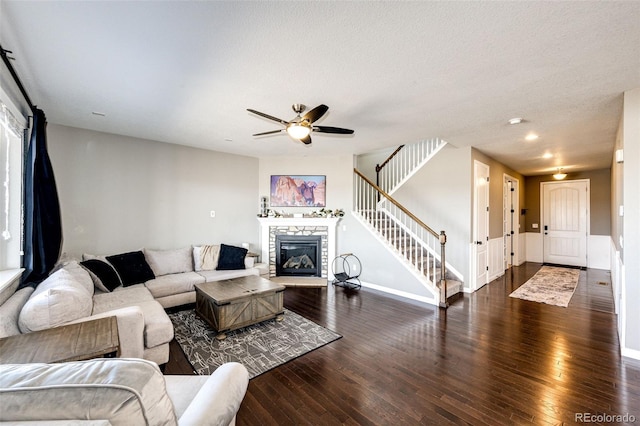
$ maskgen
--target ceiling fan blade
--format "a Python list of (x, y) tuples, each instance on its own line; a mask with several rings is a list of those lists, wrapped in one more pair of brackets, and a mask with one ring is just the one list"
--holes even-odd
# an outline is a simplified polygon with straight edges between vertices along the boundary
[(313, 126), (313, 131), (321, 133), (345, 134), (353, 134), (354, 130), (342, 128), (326, 126)]
[(259, 133), (255, 134), (252, 135), (254, 136), (258, 136), (267, 135), (271, 134), (280, 133), (286, 129), (279, 129), (281, 130), (276, 130), (264, 132)]
[(281, 119), (264, 113), (251, 109), (247, 109), (247, 111), (263, 117), (280, 123), (286, 125), (290, 123)]
[(300, 139), (300, 141), (307, 145), (308, 145), (312, 143), (311, 137), (308, 135), (304, 138)]
[(329, 107), (323, 104), (320, 105), (311, 110), (302, 117), (303, 120), (307, 120), (310, 124), (316, 121), (322, 117), (328, 111)]

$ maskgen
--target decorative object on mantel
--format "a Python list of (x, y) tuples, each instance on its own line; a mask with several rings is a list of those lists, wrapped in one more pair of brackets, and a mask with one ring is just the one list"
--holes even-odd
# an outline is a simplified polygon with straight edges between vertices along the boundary
[(261, 197), (260, 206), (260, 212), (258, 215), (258, 217), (266, 217), (268, 216), (267, 197), (263, 197), (265, 196)]
[(335, 278), (332, 282), (333, 285), (340, 286), (349, 289), (361, 289), (361, 283), (358, 277), (361, 273), (362, 268), (361, 263), (358, 257), (351, 253), (346, 254), (341, 254), (334, 259), (332, 263), (332, 271)]
[(315, 211), (311, 213), (310, 217), (343, 217), (344, 215), (344, 210), (342, 209), (336, 209), (335, 211), (330, 209), (322, 208), (321, 210)]
[(272, 175), (270, 183), (270, 203), (271, 207), (325, 207), (326, 180), (326, 176), (322, 175)]

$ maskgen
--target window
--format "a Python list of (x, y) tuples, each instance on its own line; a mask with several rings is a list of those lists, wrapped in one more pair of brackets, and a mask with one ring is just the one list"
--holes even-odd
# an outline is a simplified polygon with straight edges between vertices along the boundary
[(22, 235), (21, 231), (22, 213), (22, 188), (24, 132), (26, 121), (2, 95), (0, 99), (0, 228), (0, 271), (18, 269), (20, 265)]

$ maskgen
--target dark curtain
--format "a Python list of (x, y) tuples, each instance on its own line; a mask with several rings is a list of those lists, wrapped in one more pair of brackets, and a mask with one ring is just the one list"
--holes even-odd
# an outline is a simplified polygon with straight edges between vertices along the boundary
[(33, 120), (33, 128), (26, 159), (24, 187), (24, 246), (22, 286), (31, 285), (36, 285), (46, 278), (59, 258), (62, 242), (61, 214), (53, 170), (47, 150), (46, 129), (46, 118), (44, 112), (35, 108)]

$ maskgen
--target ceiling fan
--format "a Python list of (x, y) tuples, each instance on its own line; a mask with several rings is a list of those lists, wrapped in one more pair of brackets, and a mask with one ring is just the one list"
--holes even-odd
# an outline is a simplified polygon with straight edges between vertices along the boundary
[(294, 119), (287, 121), (272, 116), (252, 109), (246, 109), (250, 112), (263, 117), (278, 122), (286, 127), (282, 129), (270, 131), (255, 134), (252, 136), (259, 136), (279, 133), (286, 131), (292, 138), (300, 141), (308, 145), (312, 143), (310, 132), (341, 134), (354, 134), (353, 130), (343, 128), (323, 126), (317, 126), (312, 124), (325, 115), (329, 108), (327, 105), (322, 104), (312, 109), (303, 116), (300, 115), (306, 110), (306, 106), (302, 104), (293, 104), (292, 108), (297, 115)]

